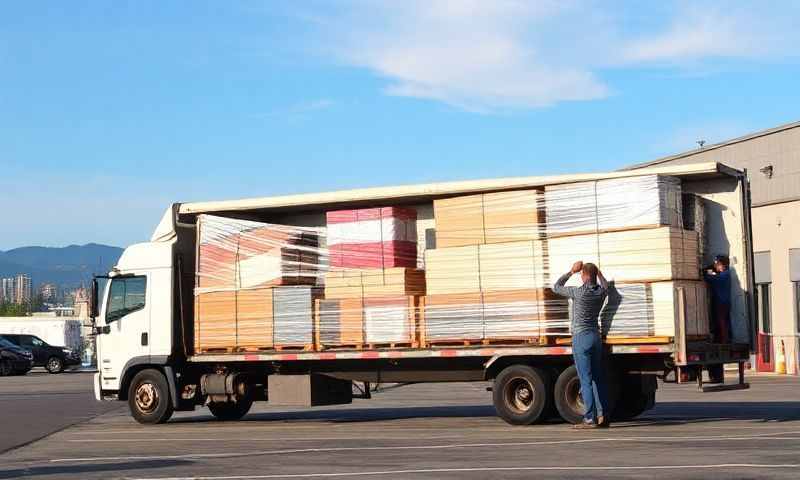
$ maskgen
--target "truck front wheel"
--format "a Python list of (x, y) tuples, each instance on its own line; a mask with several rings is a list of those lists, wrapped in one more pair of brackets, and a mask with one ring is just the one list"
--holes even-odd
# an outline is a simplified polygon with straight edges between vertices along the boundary
[(548, 375), (540, 369), (524, 365), (512, 365), (501, 371), (494, 381), (493, 392), (493, 402), (498, 415), (509, 424), (516, 425), (531, 425), (539, 420), (551, 401)]
[(251, 408), (253, 401), (251, 397), (247, 396), (235, 402), (210, 402), (208, 405), (210, 411), (218, 420), (225, 421), (231, 421), (238, 420), (245, 416)]
[(173, 407), (170, 397), (167, 381), (162, 373), (154, 369), (146, 369), (136, 374), (129, 387), (128, 402), (131, 413), (135, 420), (143, 424), (156, 424), (166, 422), (171, 416), (173, 412)]

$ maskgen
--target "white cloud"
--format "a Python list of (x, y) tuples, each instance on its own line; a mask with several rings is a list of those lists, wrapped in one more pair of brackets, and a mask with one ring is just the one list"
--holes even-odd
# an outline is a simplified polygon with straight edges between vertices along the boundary
[(604, 3), (587, 0), (489, 0), (410, 0), (377, 2), (354, 0), (334, 4), (336, 8), (314, 16), (313, 28), (322, 33), (317, 47), (343, 64), (364, 68), (386, 80), (386, 94), (435, 100), (474, 112), (538, 108), (565, 101), (603, 99), (612, 91), (601, 77), (602, 70), (647, 67), (708, 69), (713, 59), (756, 59), (796, 54), (786, 42), (799, 37), (791, 23), (800, 4), (770, 3), (769, 8), (757, 3), (710, 1), (699, 7), (691, 3), (672, 2), (652, 12), (653, 4), (620, 4), (614, 12)]

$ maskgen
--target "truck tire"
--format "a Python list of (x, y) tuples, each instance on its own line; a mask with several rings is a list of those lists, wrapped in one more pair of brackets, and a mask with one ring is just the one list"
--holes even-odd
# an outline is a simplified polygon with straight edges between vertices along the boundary
[(253, 401), (251, 397), (245, 397), (236, 402), (209, 402), (208, 407), (211, 412), (218, 420), (225, 421), (233, 421), (238, 420), (245, 416), (251, 408)]
[(166, 378), (160, 371), (153, 369), (145, 369), (136, 374), (131, 383), (129, 388), (128, 401), (131, 414), (137, 422), (144, 424), (157, 424), (166, 422), (171, 416), (173, 412), (173, 407)]
[[(580, 393), (580, 383), (575, 365), (571, 366), (562, 371), (555, 384), (554, 391), (555, 405), (562, 419), (573, 424), (577, 424), (583, 421), (584, 408)], [(606, 373), (608, 383), (607, 387), (609, 410), (614, 413), (619, 393), (619, 381), (615, 371), (611, 370)]]
[(509, 424), (516, 425), (530, 425), (542, 419), (542, 415), (547, 409), (552, 400), (550, 384), (550, 378), (543, 370), (526, 365), (512, 365), (501, 371), (494, 380), (493, 391), (493, 402), (498, 415)]
[(57, 356), (52, 356), (46, 361), (45, 367), (48, 372), (52, 374), (57, 374), (62, 372), (64, 368), (64, 363), (62, 359)]

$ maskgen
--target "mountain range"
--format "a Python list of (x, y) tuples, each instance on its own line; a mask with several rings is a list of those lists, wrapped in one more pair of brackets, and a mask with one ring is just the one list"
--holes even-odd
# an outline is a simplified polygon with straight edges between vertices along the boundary
[(13, 276), (19, 273), (25, 273), (31, 276), (34, 287), (46, 283), (53, 283), (62, 288), (78, 287), (81, 283), (88, 284), (93, 274), (106, 273), (116, 264), (123, 250), (122, 248), (94, 243), (89, 243), (85, 245), (72, 245), (65, 247), (41, 247), (37, 246), (21, 247), (6, 251), (0, 251), (0, 277), (4, 278)]

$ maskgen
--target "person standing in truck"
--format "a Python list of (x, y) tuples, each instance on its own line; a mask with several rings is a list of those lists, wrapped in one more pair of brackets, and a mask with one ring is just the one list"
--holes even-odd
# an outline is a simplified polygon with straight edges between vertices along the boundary
[[(603, 363), (603, 348), (599, 322), (599, 315), (607, 296), (608, 284), (595, 264), (576, 261), (571, 270), (560, 277), (552, 287), (554, 293), (572, 299), (572, 312), (571, 327), (573, 356), (581, 387), (581, 395), (585, 409), (583, 422), (574, 426), (579, 429), (598, 428), (608, 427), (610, 423), (610, 413), (608, 409), (607, 388)], [(572, 275), (581, 271), (582, 287), (569, 287), (565, 286)]]
[[(724, 255), (716, 255), (713, 265), (709, 266), (704, 273), (704, 279), (709, 285), (711, 289), (712, 309), (711, 325), (714, 335), (715, 342), (725, 344), (731, 342), (731, 326), (730, 317), (731, 295), (731, 279), (729, 267), (730, 263), (729, 258)], [(710, 383), (724, 383), (724, 372), (723, 365), (717, 364), (708, 366)]]
[(704, 278), (711, 288), (712, 296), (713, 325), (715, 333), (715, 340), (719, 343), (729, 343), (731, 337), (730, 332), (731, 280), (729, 266), (730, 262), (728, 257), (724, 255), (716, 255), (713, 265), (708, 268), (704, 273)]

